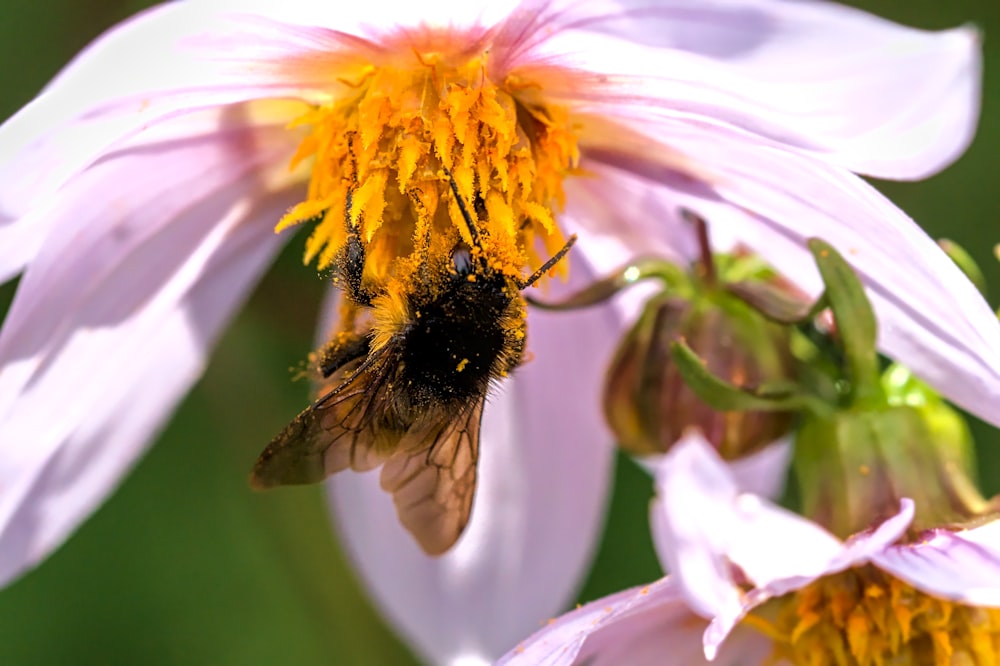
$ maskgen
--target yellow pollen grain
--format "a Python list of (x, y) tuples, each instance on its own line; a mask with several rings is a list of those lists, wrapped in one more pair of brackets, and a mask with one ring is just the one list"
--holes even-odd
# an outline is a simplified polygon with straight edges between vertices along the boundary
[[(450, 190), (449, 172), (453, 177), (471, 215), (492, 268), (517, 278), (540, 266), (566, 242), (554, 220), (564, 204), (563, 179), (575, 169), (579, 156), (577, 140), (565, 109), (517, 99), (524, 85), (491, 80), (487, 75), (487, 53), (458, 60), (436, 52), (414, 53), (408, 65), (400, 58), (394, 66), (372, 66), (351, 86), (339, 86), (342, 96), (303, 114), (290, 126), (309, 130), (292, 160), (293, 166), (310, 159), (313, 168), (306, 199), (290, 209), (277, 225), (276, 231), (308, 221), (313, 225), (304, 257), (322, 271), (335, 263), (348, 238), (348, 229), (357, 230), (366, 250), (365, 276), (387, 287), (399, 270), (398, 261), (419, 253), (448, 252), (459, 237), (472, 246), (472, 237)], [(344, 209), (350, 192), (351, 209)]]
[(468, 364), (469, 363), (469, 359), (468, 358), (464, 358), (457, 364), (456, 369), (457, 372), (462, 372)]
[(888, 666), (898, 664), (921, 666), (1000, 666), (1000, 609), (967, 606), (930, 596), (870, 565), (823, 578), (796, 592), (772, 601), (755, 611), (742, 622), (774, 641), (773, 653), (766, 664), (791, 664), (795, 666)]

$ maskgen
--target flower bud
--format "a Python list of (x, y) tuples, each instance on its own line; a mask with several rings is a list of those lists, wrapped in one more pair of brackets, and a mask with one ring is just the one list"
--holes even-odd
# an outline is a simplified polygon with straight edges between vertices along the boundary
[(897, 514), (902, 498), (914, 500), (916, 511), (911, 527), (914, 536), (926, 528), (960, 526), (996, 512), (993, 506), (981, 496), (972, 478), (972, 440), (962, 417), (933, 391), (898, 364), (879, 374), (875, 345), (877, 326), (871, 306), (852, 267), (831, 247), (815, 239), (809, 242), (826, 285), (825, 298), (836, 321), (848, 392), (824, 410), (807, 410), (796, 438), (794, 465), (805, 513), (843, 538)]
[[(901, 498), (914, 499), (916, 512), (912, 528), (915, 532), (932, 527), (961, 526), (996, 510), (979, 493), (972, 478), (970, 433), (961, 416), (928, 388), (913, 380), (903, 396), (889, 392), (884, 405), (842, 409), (826, 417), (811, 414), (805, 417), (796, 438), (795, 468), (803, 504), (803, 512), (843, 538), (898, 513)], [(890, 385), (905, 369), (893, 366), (885, 375), (883, 385)]]
[[(710, 366), (705, 349), (697, 352), (691, 344), (673, 344), (673, 359), (691, 390), (718, 409), (755, 410), (797, 409), (802, 420), (795, 438), (794, 472), (804, 513), (843, 539), (897, 515), (903, 499), (913, 500), (916, 510), (910, 530), (915, 539), (923, 529), (964, 526), (997, 516), (997, 505), (982, 498), (973, 480), (971, 435), (960, 415), (932, 390), (911, 375), (904, 367), (892, 366), (882, 374), (876, 348), (877, 322), (864, 288), (851, 266), (834, 248), (818, 238), (808, 241), (825, 287), (822, 297), (807, 310), (805, 322), (829, 308), (836, 332), (815, 349), (798, 374), (811, 380), (798, 385), (749, 390)], [(768, 311), (773, 318), (795, 321), (794, 309), (767, 294), (745, 290), (759, 311)], [(825, 383), (814, 381), (823, 376), (836, 390), (814, 391)]]
[(662, 292), (649, 300), (637, 322), (620, 344), (607, 373), (603, 402), (607, 420), (622, 448), (636, 456), (666, 452), (690, 427), (699, 428), (725, 459), (734, 459), (755, 451), (779, 438), (789, 430), (791, 418), (790, 412), (736, 411), (718, 411), (709, 406), (687, 386), (672, 358), (671, 345), (681, 339), (705, 362), (709, 372), (733, 384), (751, 387), (791, 377), (792, 366), (787, 329), (768, 321), (739, 299), (720, 290), (700, 290), (689, 299)]
[[(655, 279), (664, 287), (647, 301), (639, 318), (620, 343), (606, 375), (603, 399), (605, 416), (622, 449), (637, 456), (664, 453), (690, 428), (698, 428), (724, 459), (737, 459), (770, 444), (788, 432), (795, 406), (776, 405), (765, 399), (759, 409), (741, 398), (729, 403), (732, 407), (720, 407), (713, 402), (713, 387), (700, 387), (708, 393), (691, 390), (692, 375), (711, 375), (727, 386), (720, 392), (727, 395), (744, 390), (751, 392), (789, 386), (797, 366), (790, 348), (788, 321), (799, 321), (809, 313), (809, 306), (791, 284), (779, 277), (761, 258), (739, 248), (734, 254), (712, 254), (706, 222), (689, 210), (680, 213), (690, 223), (699, 243), (700, 259), (685, 267), (655, 258), (641, 258), (556, 303), (527, 298), (531, 305), (552, 310), (570, 310), (600, 303), (640, 281)], [(691, 357), (682, 369), (675, 356), (679, 342)]]

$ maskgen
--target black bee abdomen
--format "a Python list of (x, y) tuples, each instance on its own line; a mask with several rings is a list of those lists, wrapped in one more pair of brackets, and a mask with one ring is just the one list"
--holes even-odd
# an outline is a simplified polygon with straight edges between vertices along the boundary
[(508, 346), (507, 333), (500, 323), (510, 305), (511, 298), (500, 285), (463, 281), (436, 300), (421, 307), (404, 333), (405, 340), (402, 346), (402, 377), (417, 402), (435, 403), (453, 401), (460, 402), (484, 394), (496, 370), (498, 360)]

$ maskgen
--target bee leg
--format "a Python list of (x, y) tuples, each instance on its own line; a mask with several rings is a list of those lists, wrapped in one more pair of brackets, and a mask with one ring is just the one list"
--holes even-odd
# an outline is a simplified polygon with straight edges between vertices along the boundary
[(370, 348), (370, 338), (368, 334), (349, 333), (345, 332), (335, 335), (333, 340), (322, 350), (319, 365), (320, 374), (324, 379), (328, 378), (335, 372), (347, 364), (368, 355)]
[(345, 223), (347, 231), (347, 241), (340, 251), (336, 261), (337, 273), (343, 282), (345, 291), (350, 299), (359, 306), (370, 307), (376, 294), (363, 285), (363, 276), (366, 259), (365, 247), (360, 234), (360, 224), (354, 224), (351, 219), (352, 193), (348, 192), (345, 208)]

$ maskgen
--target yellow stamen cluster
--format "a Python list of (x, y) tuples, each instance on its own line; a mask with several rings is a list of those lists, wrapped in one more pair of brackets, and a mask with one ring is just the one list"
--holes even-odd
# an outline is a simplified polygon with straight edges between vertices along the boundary
[[(577, 162), (577, 145), (564, 109), (520, 103), (514, 93), (487, 77), (487, 54), (455, 60), (438, 53), (413, 53), (412, 62), (390, 66), (370, 66), (360, 80), (344, 82), (349, 93), (329, 104), (314, 108), (293, 124), (310, 128), (292, 163), (314, 160), (307, 199), (293, 208), (279, 223), (277, 230), (308, 220), (318, 221), (306, 247), (306, 262), (316, 260), (320, 270), (333, 264), (347, 239), (346, 213), (366, 244), (365, 278), (384, 286), (397, 271), (396, 259), (449, 250), (458, 239), (472, 240), (449, 191), (448, 171), (453, 175), (482, 236), (483, 247), (495, 269), (519, 276), (525, 266), (536, 267), (547, 259), (534, 249), (536, 237), (549, 254), (562, 246), (564, 240), (554, 222), (552, 213), (563, 206), (562, 180)], [(345, 208), (351, 193), (350, 211)]]
[(967, 606), (932, 597), (873, 567), (866, 566), (823, 578), (797, 592), (773, 601), (754, 612), (744, 622), (775, 639), (775, 650), (769, 663), (817, 666), (878, 666), (901, 664), (920, 666), (992, 666), (1000, 663), (1000, 610)]

